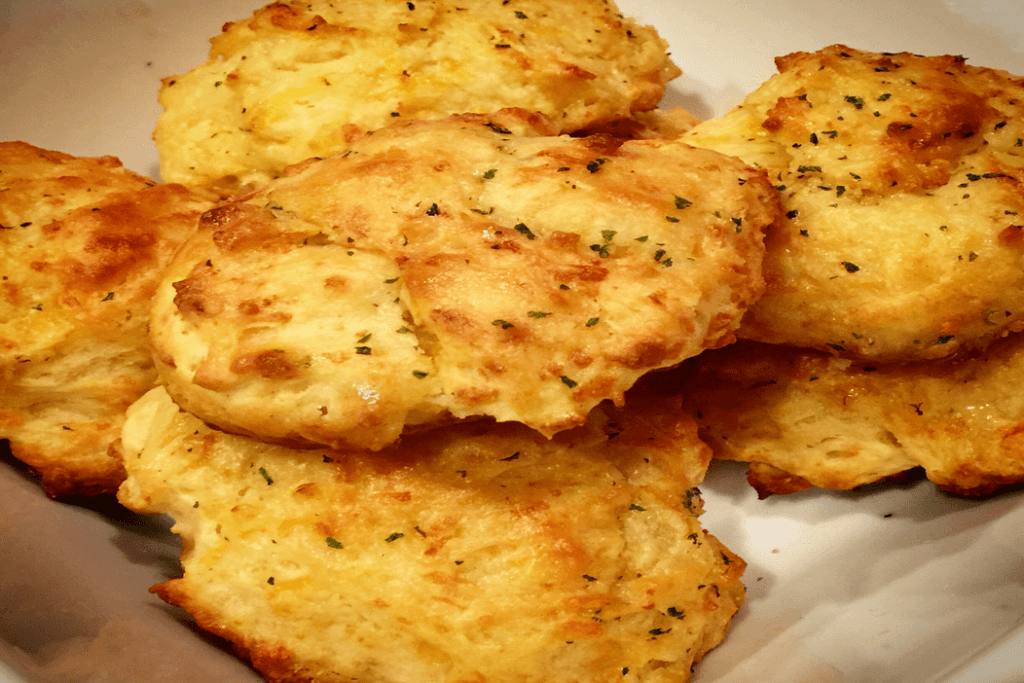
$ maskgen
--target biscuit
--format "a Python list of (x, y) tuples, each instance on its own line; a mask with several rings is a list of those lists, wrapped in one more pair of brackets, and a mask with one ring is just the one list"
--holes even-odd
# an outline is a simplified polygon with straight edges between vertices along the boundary
[(961, 57), (871, 53), (834, 45), (814, 53), (795, 53), (776, 60), (780, 71), (722, 118), (701, 123), (682, 137), (684, 141), (737, 156), (766, 171), (777, 187), (788, 217), (769, 231), (764, 269), (769, 291), (746, 315), (738, 336), (764, 342), (820, 349), (853, 358), (892, 362), (970, 354), (1010, 331), (1024, 330), (1024, 79), (1001, 71), (970, 66)]
[(623, 392), (648, 370), (674, 365), (703, 350), (730, 342), (741, 314), (764, 288), (760, 272), (764, 226), (778, 216), (777, 193), (761, 174), (726, 156), (666, 140), (623, 141), (605, 137), (547, 136), (543, 117), (510, 110), (493, 116), (459, 116), (443, 122), (405, 122), (367, 136), (346, 154), (301, 165), (288, 176), (205, 214), (200, 231), (176, 257), (155, 298), (151, 331), (162, 378), (178, 404), (221, 429), (293, 445), (354, 446), (377, 449), (397, 439), (405, 427), (480, 416), (523, 422), (547, 435), (581, 424), (592, 407), (607, 398), (621, 403)]
[(154, 593), (192, 613), (200, 626), (230, 640), (268, 681), (494, 682), (689, 681), (691, 666), (722, 639), (743, 598), (742, 561), (701, 528), (699, 484), (711, 456), (671, 396), (636, 400), (650, 408), (640, 415), (602, 404), (588, 424), (549, 440), (519, 425), (479, 421), (418, 434), (381, 453), (291, 449), (217, 431), (177, 408), (160, 387), (131, 407), (123, 438), (128, 477), (118, 496), (126, 506), (140, 512), (170, 514), (183, 541), (183, 576), (152, 587)]
[(195, 228), (200, 213), (212, 204), (211, 198), (180, 186), (162, 185), (124, 169), (115, 157), (79, 158), (16, 141), (0, 144), (0, 393), (0, 438), (9, 439), (12, 453), (41, 475), (41, 484), (51, 496), (114, 492), (124, 475), (118, 459), (108, 456), (108, 447), (119, 435), (125, 409), (154, 384), (156, 377), (146, 330), (149, 304), (160, 270)]
[(714, 449), (716, 458), (752, 462), (748, 478), (762, 496), (814, 487), (845, 489), (898, 477), (919, 468), (942, 489), (959, 495), (982, 496), (1024, 483), (1024, 398), (1019, 389), (1024, 379), (1024, 336), (1017, 334), (996, 341), (980, 356), (965, 359), (899, 364), (879, 364), (840, 359), (822, 352), (788, 348), (743, 341), (692, 360), (681, 388), (687, 412), (699, 417), (701, 438)]
[(185, 74), (164, 78), (160, 98), (163, 109), (155, 130), (163, 180), (191, 184), (215, 184), (225, 187), (251, 186), (278, 176), (284, 167), (308, 158), (340, 152), (365, 131), (381, 128), (399, 118), (434, 119), (461, 113), (487, 113), (511, 106), (541, 112), (556, 122), (559, 132), (572, 132), (655, 108), (667, 81), (681, 73), (666, 54), (667, 43), (652, 29), (622, 16), (612, 2), (589, 0), (519, 0), (514, 4), (464, 0), (305, 2), (269, 3), (247, 20), (228, 23), (212, 43), (209, 61)]

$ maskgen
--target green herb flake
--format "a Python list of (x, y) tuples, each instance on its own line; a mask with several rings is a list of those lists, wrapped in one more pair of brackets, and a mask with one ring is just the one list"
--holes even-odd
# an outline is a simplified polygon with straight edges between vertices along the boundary
[(645, 511), (647, 510), (643, 507), (639, 505), (634, 503), (635, 504), (631, 504), (629, 510), (634, 511)]
[(884, 93), (877, 98), (877, 101), (886, 101), (891, 98), (891, 93)]
[(843, 265), (847, 272), (852, 273), (859, 271), (860, 267), (848, 261), (844, 261), (840, 263)]
[(802, 173), (817, 172), (822, 172), (822, 168), (820, 166), (810, 165), (800, 165), (798, 168), (798, 172)]
[(430, 207), (426, 210), (425, 214), (429, 216), (436, 216), (440, 214), (439, 206), (435, 203), (432, 203)]
[(590, 250), (597, 252), (601, 258), (608, 258), (610, 254), (609, 253), (607, 244), (602, 245), (600, 244), (594, 244), (590, 245)]
[(842, 344), (836, 343), (827, 343), (826, 345), (833, 349), (837, 351), (844, 351), (847, 349)]
[(600, 320), (598, 317), (594, 317), (587, 320), (586, 325), (588, 327), (592, 327), (598, 324)]
[(617, 232), (613, 230), (603, 230), (601, 233), (604, 240), (608, 242), (612, 241)]
[(486, 179), (492, 179), (495, 177), (497, 169), (489, 169), (483, 174), (483, 178)]
[(400, 538), (404, 537), (404, 533), (398, 532), (394, 532), (388, 536), (384, 539), (386, 543), (391, 543)]
[(935, 343), (939, 345), (946, 344), (954, 338), (954, 335), (942, 335), (937, 338)]
[(363, 344), (369, 340), (372, 336), (372, 333), (368, 333), (362, 337), (358, 340), (357, 339), (357, 344)]
[(516, 10), (515, 12), (515, 16), (520, 19), (524, 19), (528, 18), (526, 14), (522, 11)]
[(685, 618), (685, 612), (682, 610), (680, 610), (673, 606), (672, 606), (667, 609), (667, 615), (680, 620)]
[(365, 346), (358, 346), (354, 349), (358, 355), (371, 355), (372, 351), (371, 347)]
[(516, 231), (524, 235), (531, 240), (535, 239), (535, 234), (523, 223), (519, 223), (514, 226), (514, 228)]
[(507, 321), (499, 319), (495, 319), (497, 320), (493, 320), (491, 324), (495, 326), (500, 327), (503, 329), (508, 329), (514, 327), (514, 325)]
[(327, 546), (334, 549), (341, 549), (344, 547), (343, 544), (332, 537), (327, 537), (326, 542)]
[(699, 489), (693, 488), (686, 491), (683, 496), (683, 505), (688, 511), (693, 512), (694, 499), (699, 497)]
[(273, 484), (273, 480), (270, 476), (267, 471), (264, 467), (260, 467), (258, 471), (264, 479), (268, 485)]
[(417, 370), (413, 370), (415, 371), (412, 371), (413, 376), (419, 379), (420, 379), (424, 378), (428, 376), (428, 372)]
[[(668, 258), (663, 261), (662, 264), (663, 267), (670, 267), (674, 264), (672, 258)], [(737, 232), (741, 232), (741, 229), (737, 228)]]
[[(503, 134), (511, 134), (511, 130), (508, 129), (492, 122), (487, 122), (489, 123), (483, 124), (487, 127), (498, 133)], [(497, 45), (494, 47), (511, 47), (508, 45)]]
[(567, 387), (571, 388), (575, 388), (578, 384), (578, 383), (567, 376), (563, 375), (559, 378)]
[(412, 332), (412, 330), (406, 326), (403, 326), (396, 331), (396, 333), (403, 334), (413, 333)]
[(649, 629), (648, 633), (655, 636), (662, 635), (672, 630), (670, 629), (653, 628), (655, 629)]
[(864, 101), (861, 97), (855, 96), (845, 96), (845, 101), (851, 104), (853, 104), (856, 109), (862, 109), (864, 106)]
[(674, 198), (674, 202), (677, 209), (684, 209), (692, 205), (692, 201), (677, 195)]
[(645, 242), (649, 239), (647, 235), (642, 235), (642, 236), (635, 238), (635, 241), (641, 242)]
[(109, 301), (113, 299), (114, 299), (115, 294), (114, 292), (110, 292), (105, 295), (105, 297), (100, 301)]
[(551, 312), (539, 311), (529, 311), (527, 316), (534, 318), (543, 318), (551, 315)]
[(845, 193), (847, 188), (846, 187), (842, 185), (838, 185), (837, 187), (836, 185), (836, 193), (837, 197), (841, 197)]
[(595, 173), (600, 170), (601, 166), (608, 160), (604, 158), (597, 158), (587, 164), (586, 169), (591, 173)]
[(654, 260), (659, 263), (666, 253), (666, 250), (662, 249), (658, 249), (654, 254)]
[(677, 217), (665, 215), (667, 216), (665, 217), (668, 222), (677, 223), (681, 220)]
[(743, 220), (742, 218), (732, 217), (731, 220), (737, 227), (742, 226)]

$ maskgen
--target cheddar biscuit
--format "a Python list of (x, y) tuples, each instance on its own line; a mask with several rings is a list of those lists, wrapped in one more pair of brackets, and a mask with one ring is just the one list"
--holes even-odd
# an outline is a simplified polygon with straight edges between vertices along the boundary
[(200, 626), (230, 640), (268, 681), (348, 681), (451, 683), (467, 681), (568, 683), (572, 681), (686, 682), (694, 663), (720, 642), (743, 599), (743, 561), (700, 527), (701, 499), (694, 486), (702, 480), (710, 455), (696, 437), (694, 424), (670, 397), (648, 405), (668, 407), (638, 415), (603, 405), (586, 425), (549, 440), (519, 425), (480, 421), (418, 434), (380, 453), (295, 450), (213, 430), (176, 407), (161, 387), (132, 406), (124, 433), (127, 479), (118, 496), (132, 510), (171, 515), (183, 540), (183, 575), (151, 590), (194, 615)]
[(776, 59), (779, 72), (722, 118), (704, 122), (682, 137), (686, 142), (733, 154), (768, 172), (780, 195), (787, 215), (768, 235), (765, 268), (768, 292), (747, 314), (739, 336), (760, 341), (819, 349), (846, 357), (895, 362), (969, 354), (1010, 332), (1024, 327), (1024, 79), (997, 70), (968, 66), (962, 57), (871, 53), (834, 45), (814, 53), (797, 53)]
[(294, 445), (352, 445), (376, 449), (397, 439), (405, 427), (480, 416), (523, 422), (547, 435), (581, 424), (591, 408), (606, 398), (618, 402), (640, 375), (731, 341), (740, 316), (763, 289), (760, 268), (764, 226), (777, 217), (777, 193), (764, 178), (735, 159), (668, 140), (623, 141), (601, 136), (583, 138), (543, 135), (552, 129), (541, 116), (512, 111), (493, 116), (463, 116), (440, 122), (408, 122), (368, 135), (343, 155), (304, 164), (286, 177), (205, 214), (201, 229), (176, 258), (156, 295), (151, 330), (162, 378), (178, 404), (221, 429)]
[(694, 358), (681, 389), (687, 412), (699, 417), (701, 437), (714, 449), (716, 457), (752, 463), (749, 480), (764, 495), (816, 487), (846, 489), (895, 477), (919, 468), (943, 490), (965, 495), (986, 495), (1024, 482), (1024, 400), (1019, 389), (1024, 378), (1024, 336), (1015, 333), (990, 345), (983, 354), (966, 359), (890, 364), (844, 360), (822, 352), (744, 342)]
[(124, 476), (118, 459), (108, 456), (108, 446), (119, 436), (124, 410), (157, 380), (146, 331), (149, 305), (161, 269), (194, 229), (199, 215), (212, 204), (211, 197), (176, 186), (162, 185), (124, 169), (115, 157), (80, 158), (18, 142), (0, 142), (0, 409), (0, 438), (8, 438), (13, 454), (40, 474), (42, 484), (50, 495), (112, 493)]
[(573, 132), (654, 108), (662, 96), (666, 82), (681, 73), (666, 54), (667, 45), (654, 30), (622, 16), (612, 2), (589, 0), (518, 0), (514, 3), (440, 0), (363, 0), (296, 2), (269, 3), (248, 19), (226, 24), (221, 35), (213, 38), (209, 61), (186, 74), (166, 78), (159, 99), (163, 107), (154, 136), (160, 152), (162, 180), (192, 184), (217, 184), (223, 187), (251, 186), (277, 176), (286, 165), (340, 151), (363, 132), (380, 128), (399, 118), (437, 119), (451, 114), (492, 112), (509, 106), (547, 114), (562, 132)]

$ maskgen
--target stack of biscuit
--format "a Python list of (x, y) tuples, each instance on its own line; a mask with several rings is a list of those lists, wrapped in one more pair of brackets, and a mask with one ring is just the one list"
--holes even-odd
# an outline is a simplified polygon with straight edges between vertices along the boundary
[(779, 58), (780, 73), (721, 119), (697, 123), (687, 112), (654, 109), (677, 69), (655, 31), (620, 15), (610, 2), (354, 1), (276, 2), (224, 27), (204, 65), (164, 80), (156, 132), (164, 185), (129, 173), (112, 158), (78, 159), (19, 143), (0, 143), (0, 247), (5, 265), (0, 303), (0, 433), (53, 496), (113, 491), (132, 511), (170, 514), (183, 541), (182, 575), (151, 589), (230, 642), (267, 681), (686, 682), (703, 655), (720, 643), (743, 600), (743, 561), (700, 525), (700, 485), (714, 457), (750, 462), (749, 479), (762, 496), (819, 487), (848, 489), (920, 468), (946, 491), (981, 496), (1024, 482), (1024, 406), (1018, 394), (1024, 288), (1022, 79), (952, 58), (868, 53), (841, 46)]

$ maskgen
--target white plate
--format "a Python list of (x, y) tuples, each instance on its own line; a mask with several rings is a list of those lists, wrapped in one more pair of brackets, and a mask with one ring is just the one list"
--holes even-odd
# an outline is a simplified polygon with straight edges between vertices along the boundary
[[(1024, 492), (973, 503), (940, 494), (928, 482), (849, 493), (813, 491), (761, 502), (745, 484), (742, 466), (716, 464), (703, 488), (707, 502), (706, 526), (748, 561), (748, 601), (726, 641), (697, 669), (696, 683), (1019, 683), (1024, 680)], [(0, 681), (259, 681), (253, 672), (224, 651), (223, 643), (198, 631), (187, 616), (147, 593), (148, 586), (178, 574), (178, 545), (164, 518), (132, 515), (107, 498), (74, 505), (49, 501), (15, 462), (0, 462), (0, 661)], [(16, 139), (78, 155), (115, 154), (134, 170), (155, 176), (158, 159), (150, 137), (158, 109), (159, 77), (184, 71), (204, 60), (207, 42), (225, 21), (246, 17), (260, 0), (74, 0), (38, 2), (0, 0), (0, 140)], [(813, 0), (753, 4), (747, 0), (619, 0), (620, 9), (658, 27), (685, 73), (671, 85), (664, 104), (685, 106), (701, 118), (721, 114), (774, 72), (773, 57), (839, 42), (866, 50), (964, 54), (973, 65), (998, 67), (1024, 76), (1024, 4), (1014, 0)]]

